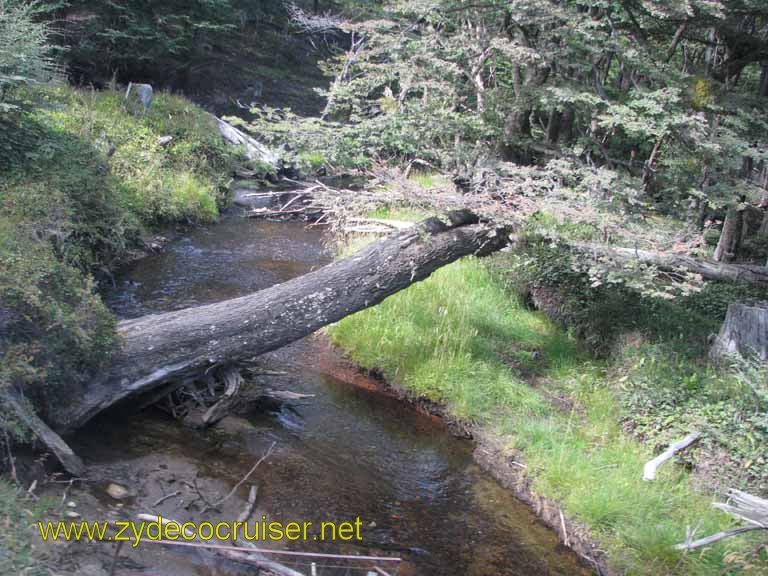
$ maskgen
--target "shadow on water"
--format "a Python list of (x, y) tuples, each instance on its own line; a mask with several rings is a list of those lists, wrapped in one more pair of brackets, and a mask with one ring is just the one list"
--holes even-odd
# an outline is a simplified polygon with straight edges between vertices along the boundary
[[(268, 355), (264, 361), (284, 375), (254, 377), (260, 385), (315, 395), (296, 404), (266, 410), (255, 407), (207, 432), (191, 430), (155, 412), (99, 420), (73, 439), (77, 447), (95, 466), (134, 465), (142, 459), (182, 460), (196, 469), (196, 474), (233, 486), (273, 441), (277, 450), (258, 471), (259, 509), (276, 521), (322, 522), (362, 520), (362, 542), (282, 542), (278, 547), (328, 553), (398, 555), (405, 560), (396, 573), (434, 575), (554, 575), (587, 574), (572, 554), (564, 552), (555, 535), (538, 523), (530, 511), (478, 468), (471, 459), (472, 443), (452, 437), (440, 421), (422, 414), (395, 399), (341, 381), (323, 372), (317, 349), (325, 345), (321, 338), (313, 337)], [(230, 214), (218, 225), (196, 230), (170, 244), (165, 251), (134, 264), (117, 278), (117, 287), (106, 300), (121, 317), (131, 317), (225, 299), (258, 290), (306, 272), (329, 261), (321, 231), (308, 231), (300, 224), (255, 222)], [(178, 553), (177, 572), (188, 569), (200, 574), (233, 573), (192, 561), (182, 569), (190, 554)], [(345, 574), (344, 569), (321, 568), (319, 574)]]

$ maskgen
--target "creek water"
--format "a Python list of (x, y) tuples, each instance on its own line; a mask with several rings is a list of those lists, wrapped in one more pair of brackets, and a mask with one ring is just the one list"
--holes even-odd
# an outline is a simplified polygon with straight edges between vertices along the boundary
[[(472, 442), (454, 437), (441, 422), (381, 393), (345, 382), (325, 341), (316, 335), (258, 360), (285, 374), (256, 376), (259, 385), (314, 395), (293, 405), (254, 406), (210, 431), (192, 430), (158, 411), (102, 418), (72, 439), (76, 447), (94, 466), (119, 464), (138, 470), (137, 462), (152, 459), (160, 466), (181, 459), (196, 475), (216, 479), (226, 489), (238, 482), (270, 444), (276, 443), (274, 452), (254, 474), (259, 486), (259, 513), (282, 522), (362, 521), (361, 542), (282, 542), (274, 547), (316, 552), (403, 557), (400, 566), (379, 564), (393, 575), (565, 575), (590, 573), (559, 545), (556, 536), (538, 522), (528, 508), (503, 489), (472, 461)], [(170, 243), (162, 253), (150, 256), (122, 271), (105, 300), (122, 319), (226, 299), (282, 282), (328, 262), (330, 257), (323, 244), (323, 233), (294, 223), (255, 222), (232, 211), (219, 224), (193, 230)], [(238, 574), (243, 568), (204, 561), (187, 552), (173, 550), (160, 566), (142, 573)], [(366, 570), (328, 566), (339, 562), (318, 560), (318, 574), (366, 574)], [(297, 565), (285, 562), (303, 573), (311, 573), (304, 559)]]

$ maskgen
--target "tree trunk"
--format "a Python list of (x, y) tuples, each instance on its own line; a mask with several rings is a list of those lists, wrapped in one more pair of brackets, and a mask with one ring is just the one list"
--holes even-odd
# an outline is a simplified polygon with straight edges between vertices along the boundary
[(519, 108), (512, 111), (507, 120), (505, 130), (505, 134), (508, 140), (519, 138), (527, 138), (531, 137), (531, 125), (530, 121), (531, 109), (527, 107), (523, 108)]
[(413, 283), (424, 279), (437, 269), (467, 255), (485, 255), (504, 247), (508, 241), (506, 229), (479, 223), (478, 217), (468, 211), (450, 212), (443, 220), (432, 218), (371, 245), (352, 256), (290, 281), (250, 295), (218, 303), (120, 322), (118, 326), (121, 344), (107, 373), (93, 383), (80, 395), (72, 395), (72, 402), (54, 415), (54, 425), (61, 431), (81, 425), (98, 413), (120, 401), (151, 390), (165, 383), (184, 379), (219, 365), (224, 365), (252, 357), (282, 347), (348, 315), (376, 304)]
[(475, 86), (476, 94), (477, 107), (477, 111), (479, 114), (483, 114), (485, 110), (485, 86), (483, 74), (483, 70), (481, 67), (473, 76), (473, 82)]
[(557, 144), (560, 136), (563, 117), (563, 114), (555, 108), (553, 108), (550, 113), (547, 128), (547, 143), (553, 146)]
[(730, 304), (728, 308), (726, 318), (716, 339), (711, 349), (710, 354), (713, 360), (725, 359), (736, 354), (746, 358), (756, 356), (763, 361), (768, 360), (768, 301), (754, 304), (734, 303)]
[(564, 143), (568, 144), (572, 141), (575, 116), (573, 107), (567, 105), (563, 113), (561, 125), (561, 136)]
[(719, 262), (730, 262), (734, 260), (738, 252), (738, 247), (741, 239), (742, 217), (741, 211), (736, 207), (732, 207), (728, 211), (724, 222), (720, 238), (714, 254), (714, 259)]
[(761, 75), (759, 87), (759, 96), (768, 97), (768, 63), (764, 63), (762, 66), (762, 70)]

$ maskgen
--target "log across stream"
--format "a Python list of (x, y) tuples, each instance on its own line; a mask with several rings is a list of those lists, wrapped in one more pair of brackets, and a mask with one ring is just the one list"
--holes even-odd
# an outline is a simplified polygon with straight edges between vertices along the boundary
[[(284, 375), (258, 376), (259, 385), (315, 395), (292, 406), (253, 407), (207, 431), (187, 428), (154, 409), (135, 414), (114, 412), (96, 419), (69, 439), (88, 464), (92, 476), (125, 479), (137, 496), (127, 507), (151, 503), (180, 488), (181, 478), (199, 475), (204, 490), (218, 482), (223, 490), (234, 485), (267, 447), (276, 441), (274, 453), (255, 473), (259, 487), (258, 512), (283, 521), (341, 521), (361, 517), (363, 543), (305, 542), (279, 544), (281, 548), (351, 554), (399, 555), (404, 559), (399, 575), (587, 574), (572, 554), (563, 551), (555, 534), (540, 525), (529, 510), (473, 464), (471, 442), (453, 437), (441, 422), (419, 413), (406, 404), (343, 381), (333, 362), (339, 362), (322, 337), (314, 336), (266, 355), (259, 362)], [(196, 230), (170, 244), (164, 252), (138, 262), (118, 277), (117, 288), (108, 295), (108, 303), (123, 319), (232, 298), (302, 274), (329, 261), (320, 231), (308, 231), (300, 224), (257, 222), (231, 215), (218, 225)], [(211, 563), (187, 551), (169, 550), (162, 558), (163, 574), (238, 574), (237, 567)], [(157, 509), (169, 517), (180, 514), (178, 498), (168, 498)], [(142, 564), (141, 553), (127, 549), (123, 555)], [(345, 574), (345, 569), (321, 568), (320, 575)], [(102, 485), (93, 485), (92, 493), (103, 493)], [(238, 500), (248, 497), (245, 486)]]

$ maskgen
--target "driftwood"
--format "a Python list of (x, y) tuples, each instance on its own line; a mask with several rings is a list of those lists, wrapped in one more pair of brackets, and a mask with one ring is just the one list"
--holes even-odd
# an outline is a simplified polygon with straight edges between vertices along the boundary
[(246, 156), (251, 160), (257, 160), (265, 163), (276, 169), (280, 168), (280, 160), (277, 155), (266, 146), (220, 118), (214, 117), (217, 123), (220, 132), (224, 139), (231, 144), (244, 147)]
[(674, 455), (683, 450), (698, 440), (700, 435), (697, 431), (688, 435), (684, 438), (671, 444), (664, 452), (644, 465), (643, 474), (643, 480), (650, 481), (655, 479), (658, 468), (667, 461), (674, 457)]
[(354, 255), (302, 276), (253, 294), (218, 303), (124, 321), (117, 324), (121, 342), (108, 370), (53, 416), (58, 430), (73, 429), (118, 402), (151, 391), (164, 384), (201, 374), (214, 368), (280, 348), (348, 315), (376, 304), (393, 294), (427, 277), (439, 268), (467, 255), (487, 255), (504, 247), (508, 240), (507, 229), (479, 222), (477, 216), (468, 211), (454, 211), (442, 219), (432, 218), (369, 245)]
[(688, 530), (686, 541), (674, 547), (679, 550), (691, 550), (709, 545), (721, 540), (743, 533), (755, 530), (768, 530), (768, 500), (754, 496), (740, 490), (732, 489), (729, 492), (729, 499), (727, 503), (716, 503), (712, 505), (735, 517), (747, 522), (748, 525), (720, 532), (698, 540), (693, 540), (695, 530)]
[(24, 425), (28, 427), (33, 433), (55, 456), (61, 463), (66, 471), (75, 477), (84, 476), (85, 468), (80, 459), (63, 440), (60, 436), (31, 411), (25, 408), (22, 402), (9, 393), (3, 395), (0, 399), (0, 404), (8, 407)]
[(713, 360), (726, 359), (734, 355), (739, 355), (744, 358), (757, 357), (763, 361), (768, 360), (768, 302), (751, 304), (741, 303), (733, 303), (729, 304), (726, 317), (710, 351), (710, 355)]
[(218, 422), (230, 412), (236, 401), (241, 386), (244, 380), (240, 372), (237, 368), (230, 368), (221, 377), (225, 385), (225, 390), (221, 399), (207, 410), (202, 417), (202, 421), (205, 426), (211, 426)]
[[(226, 546), (218, 546), (203, 542), (195, 537), (196, 541), (201, 543), (213, 553), (229, 560), (255, 566), (281, 576), (304, 576), (304, 575), (288, 567), (268, 559), (259, 549), (237, 548)], [(183, 523), (168, 518), (142, 513), (137, 515), (140, 521), (175, 525), (183, 529), (187, 538), (193, 538), (194, 534), (183, 527)], [(164, 544), (180, 546), (192, 545), (192, 542), (172, 541), (167, 542), (147, 539), (143, 542), (159, 542)]]

